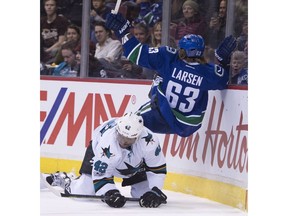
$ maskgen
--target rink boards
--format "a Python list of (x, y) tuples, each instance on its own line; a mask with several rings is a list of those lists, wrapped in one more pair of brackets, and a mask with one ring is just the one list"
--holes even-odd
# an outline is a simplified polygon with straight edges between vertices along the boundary
[[(248, 93), (247, 88), (231, 88), (227, 90), (210, 92), (208, 106), (201, 129), (190, 137), (182, 138), (176, 135), (158, 135), (162, 146), (162, 150), (167, 158), (168, 173), (165, 183), (165, 189), (203, 197), (247, 211), (248, 157)], [(40, 90), (40, 119), (41, 171), (47, 173), (54, 172), (58, 170), (77, 173), (87, 146), (91, 138), (91, 133), (98, 125), (112, 117), (118, 117), (129, 111), (135, 111), (148, 100), (148, 94), (150, 87), (151, 81), (94, 79), (41, 77)]]

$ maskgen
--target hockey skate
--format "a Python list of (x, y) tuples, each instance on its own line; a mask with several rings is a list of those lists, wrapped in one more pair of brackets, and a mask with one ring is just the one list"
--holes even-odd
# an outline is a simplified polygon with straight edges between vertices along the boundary
[(69, 187), (72, 179), (73, 180), (75, 177), (73, 173), (66, 174), (68, 173), (65, 172), (61, 172), (57, 171), (57, 172), (46, 177), (46, 181), (52, 186), (58, 186), (64, 189), (69, 191)]

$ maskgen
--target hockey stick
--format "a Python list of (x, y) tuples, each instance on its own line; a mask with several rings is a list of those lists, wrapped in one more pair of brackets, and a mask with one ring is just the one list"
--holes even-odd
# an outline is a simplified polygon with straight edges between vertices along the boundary
[[(61, 197), (76, 198), (83, 198), (98, 199), (105, 200), (105, 196), (88, 195), (74, 194), (70, 194), (60, 193)], [(126, 201), (134, 201), (139, 202), (140, 199), (139, 198), (125, 197)], [(167, 202), (166, 200), (162, 200), (162, 204), (166, 204)], [(167, 198), (168, 197), (164, 198), (167, 199)]]
[(117, 0), (114, 10), (111, 11), (111, 13), (116, 14), (118, 13), (121, 2), (121, 0)]
[[(105, 201), (105, 196), (88, 195), (76, 194), (70, 194), (60, 193), (61, 195), (61, 197), (76, 198), (83, 198), (98, 199), (104, 199)], [(126, 201), (137, 201), (138, 203), (139, 199), (140, 198), (125, 197)]]
[[(105, 200), (105, 196), (88, 195), (74, 194), (70, 194), (60, 193), (61, 197), (76, 198), (83, 198), (98, 199)], [(167, 203), (166, 198), (167, 200), (167, 196), (160, 191), (161, 192), (160, 194), (163, 200), (162, 199), (162, 204), (166, 204)], [(140, 199), (139, 198), (125, 197), (126, 201), (134, 201), (139, 202)], [(154, 188), (151, 190), (155, 190)]]
[[(42, 173), (40, 173), (40, 177), (43, 182), (48, 189), (57, 196), (59, 197), (72, 198), (80, 198), (97, 199), (104, 199), (105, 201), (105, 197), (103, 196), (90, 195), (76, 194), (66, 194), (57, 190), (50, 185), (46, 180)], [(139, 198), (125, 197), (126, 199), (126, 201), (139, 201)]]

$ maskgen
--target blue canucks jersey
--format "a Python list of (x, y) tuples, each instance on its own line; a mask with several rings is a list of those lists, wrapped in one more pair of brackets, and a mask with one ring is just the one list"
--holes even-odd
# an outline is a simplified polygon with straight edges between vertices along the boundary
[[(166, 131), (166, 133), (175, 133), (181, 136), (189, 136), (201, 127), (201, 124), (206, 110), (208, 99), (208, 90), (221, 90), (227, 87), (229, 76), (229, 72), (223, 69), (221, 66), (212, 64), (189, 63), (182, 60), (178, 57), (178, 51), (173, 48), (165, 46), (159, 48), (155, 47), (150, 47), (145, 44), (141, 44), (134, 36), (123, 44), (124, 49), (124, 53), (128, 59), (138, 65), (157, 71), (159, 75), (162, 79), (158, 86), (153, 90), (153, 94), (156, 95), (160, 112), (170, 128), (170, 131)], [(156, 131), (148, 125), (144, 125), (153, 131), (165, 133), (165, 131)], [(148, 122), (144, 117), (144, 123)]]

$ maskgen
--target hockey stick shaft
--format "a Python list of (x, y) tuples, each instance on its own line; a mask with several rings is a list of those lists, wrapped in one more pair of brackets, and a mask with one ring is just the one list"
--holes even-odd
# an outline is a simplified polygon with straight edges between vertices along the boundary
[[(104, 199), (105, 201), (105, 197), (103, 196), (90, 195), (74, 194), (70, 194), (60, 193), (61, 197), (72, 198), (83, 198), (98, 199), (102, 199), (100, 200)], [(134, 201), (139, 202), (140, 199), (139, 198), (125, 197), (126, 201)], [(166, 204), (167, 202), (166, 200), (162, 200), (162, 204)]]
[[(47, 188), (53, 193), (57, 196), (59, 197), (76, 198), (82, 198), (99, 199), (105, 199), (104, 196), (89, 195), (77, 194), (66, 194), (59, 191), (53, 188), (45, 179), (45, 178), (41, 172), (40, 174), (40, 178)], [(139, 201), (139, 198), (125, 197), (126, 199), (126, 201)]]
[(111, 11), (111, 13), (116, 14), (118, 13), (120, 7), (121, 1), (122, 0), (117, 0), (114, 10)]
[[(98, 199), (105, 199), (105, 197), (103, 196), (90, 195), (74, 194), (67, 194), (61, 193), (61, 197), (76, 198), (83, 198)], [(137, 201), (138, 203), (139, 199), (140, 198), (125, 197), (126, 201)]]

